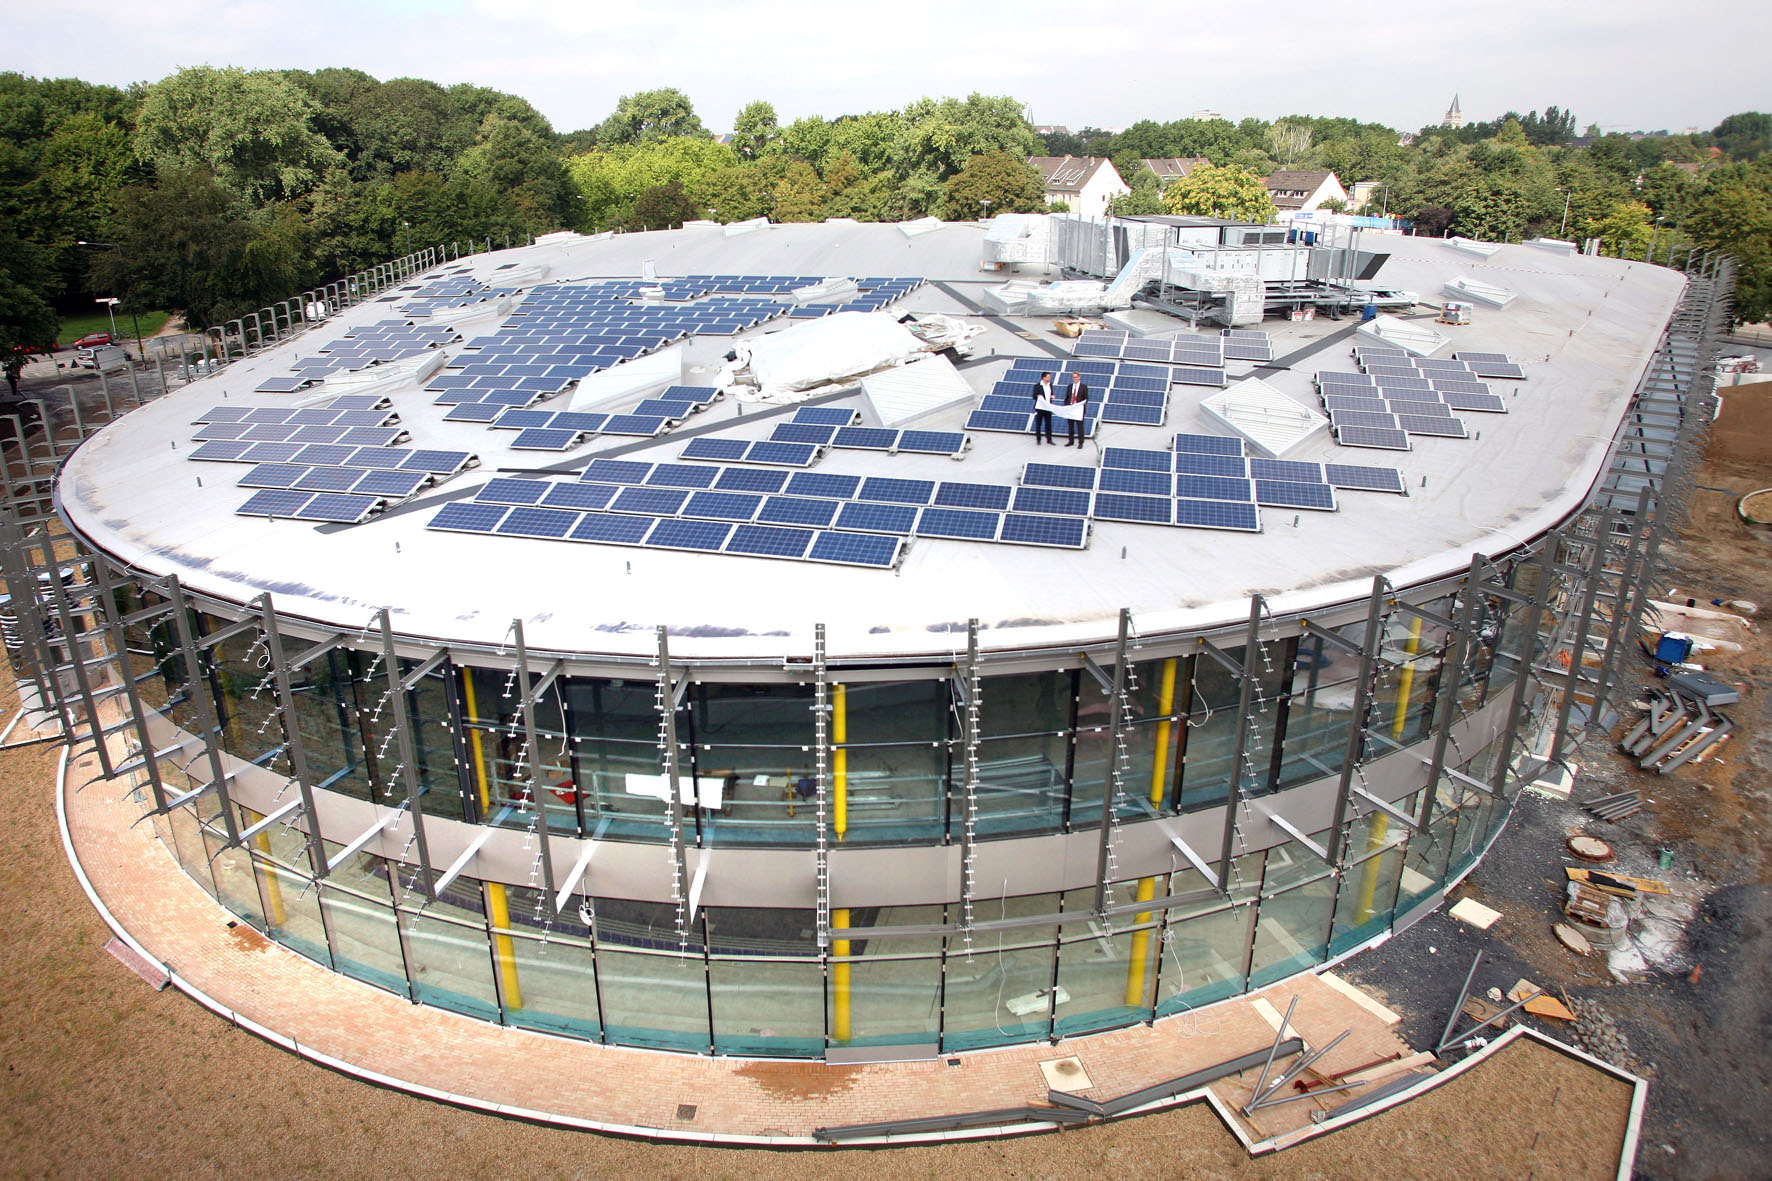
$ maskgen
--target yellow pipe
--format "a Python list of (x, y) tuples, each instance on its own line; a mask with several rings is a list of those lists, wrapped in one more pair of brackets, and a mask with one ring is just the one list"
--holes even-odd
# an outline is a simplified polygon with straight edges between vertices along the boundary
[[(1168, 716), (1173, 709), (1177, 669), (1176, 657), (1164, 661), (1160, 683), (1157, 712), (1163, 716), (1156, 729), (1156, 740), (1149, 801), (1160, 810), (1162, 805), (1166, 786), (1168, 750), (1173, 725)], [(1145, 977), (1150, 935), (1148, 929), (1134, 932), (1132, 941), (1125, 1003), (1132, 1007), (1142, 1007)], [(1155, 881), (1154, 877), (1144, 877), (1139, 882), (1136, 901), (1149, 901), (1154, 897)], [(1137, 915), (1137, 924), (1149, 923), (1151, 916), (1148, 912)]]
[[(835, 1040), (846, 1043), (851, 1037), (851, 965), (846, 962), (833, 963), (833, 1033)], [(838, 929), (848, 929), (850, 925), (850, 912), (846, 908), (832, 910), (832, 927)], [(850, 953), (850, 941), (846, 939), (833, 940), (832, 957), (847, 957)]]
[[(287, 916), (279, 880), (272, 865), (266, 865), (262, 867), (266, 896), (270, 911), (271, 925), (279, 928), (285, 925)], [(267, 832), (261, 831), (254, 837), (256, 847), (269, 858), (272, 854), (272, 848)], [(262, 816), (242, 807), (249, 826), (263, 820)]]
[[(522, 1004), (514, 951), (514, 943), (510, 935), (494, 933), (495, 954), (507, 1006), (511, 1008), (521, 1008)], [(477, 793), (483, 821), (491, 806), (491, 799), (482, 734), (479, 728), (470, 724), (468, 730), (476, 776)], [(489, 920), (495, 929), (510, 930), (510, 922), (507, 889), (503, 883), (484, 882)], [(462, 677), (467, 716), (470, 721), (478, 720), (473, 670), (464, 668)], [(537, 808), (546, 806), (538, 799), (535, 804)]]
[(840, 842), (844, 839), (847, 828), (847, 767), (846, 688), (838, 683), (834, 688), (832, 703), (833, 713), (832, 726), (834, 806), (834, 825), (836, 837)]
[[(1144, 1007), (1144, 997), (1147, 959), (1149, 954), (1151, 932), (1148, 928), (1135, 931), (1132, 938), (1125, 1004), (1130, 1007)], [(1147, 877), (1140, 880), (1135, 901), (1148, 902), (1154, 897), (1155, 877)], [(1147, 924), (1152, 916), (1149, 911), (1137, 913), (1136, 924)]]
[[(1371, 918), (1382, 858), (1374, 855), (1383, 847), (1388, 832), (1389, 820), (1387, 813), (1377, 812), (1370, 830), (1355, 917), (1355, 926), (1362, 925)], [(1406, 659), (1399, 677), (1393, 715), (1392, 738), (1400, 740), (1407, 726), (1407, 716), (1422, 632), (1422, 620), (1418, 616), (1412, 618), (1409, 636), (1405, 646)]]

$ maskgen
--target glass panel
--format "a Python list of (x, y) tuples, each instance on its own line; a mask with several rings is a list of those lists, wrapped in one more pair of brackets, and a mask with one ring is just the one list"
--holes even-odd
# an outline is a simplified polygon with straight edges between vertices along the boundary
[(600, 914), (598, 967), (607, 1036), (611, 1042), (701, 1053), (709, 1051), (707, 976), (697, 947), (690, 958), (671, 954), (644, 954), (613, 950), (613, 944), (602, 941)]
[(940, 935), (873, 936), (869, 928), (938, 925), (945, 921), (942, 907), (902, 907), (834, 912), (834, 920), (849, 919), (848, 937), (833, 941), (828, 1018), (834, 1045), (936, 1044), (940, 1026)]
[(320, 910), (319, 892), (310, 880), (281, 865), (259, 856), (253, 859), (269, 924), (265, 931), (270, 937), (311, 959), (330, 967), (331, 959)]
[(1460, 788), (1447, 776), (1442, 776), (1436, 790), (1427, 827), (1412, 833), (1409, 839), (1400, 881), (1398, 913), (1406, 912), (1413, 904), (1431, 893), (1443, 883), (1451, 854)]
[(1264, 898), (1260, 906), (1253, 947), (1249, 988), (1254, 988), (1306, 969), (1324, 958), (1335, 891), (1336, 879), (1325, 876), (1283, 893)]
[(211, 871), (218, 891), (217, 899), (225, 908), (259, 930), (264, 930), (263, 908), (249, 855), (239, 847), (226, 848), (226, 836), (219, 826), (204, 825), (203, 834), (210, 857)]
[[(485, 926), (477, 906), (460, 905), (448, 898), (441, 897), (422, 912), (402, 911), (415, 996), (421, 1002), (493, 1021), (499, 1018), (498, 1000), (492, 978), (492, 963)], [(478, 883), (468, 883), (478, 895)], [(468, 880), (458, 879), (455, 886)]]
[(505, 1020), (510, 1024), (546, 1032), (590, 1039), (601, 1038), (594, 958), (589, 944), (555, 937), (544, 941), (526, 935), (494, 936), (496, 970), (503, 974), (502, 986), (506, 997)]
[[(1289, 787), (1339, 773), (1345, 757), (1361, 660), (1355, 652), (1308, 632), (1298, 638), (1294, 666), (1290, 673), (1287, 724), (1278, 786)], [(1364, 621), (1336, 629), (1336, 633), (1359, 645), (1364, 639)]]
[[(365, 800), (372, 798), (360, 719), (370, 712), (361, 708), (359, 688), (349, 653), (333, 649), (292, 673), (291, 686), (295, 717), (313, 784)], [(300, 654), (289, 649), (302, 647), (304, 642), (284, 640), (286, 657)]]
[[(388, 897), (385, 863), (379, 858), (359, 853), (333, 870), (327, 881), (320, 885), (322, 906), (338, 971), (406, 996), (408, 992), (402, 949)], [(328, 858), (338, 855), (339, 847), (327, 842)]]
[[(1022, 832), (1055, 829), (1063, 824), (1072, 709), (1075, 681), (1072, 673), (1053, 671), (982, 679), (979, 726), (982, 738), (979, 766), (978, 833)], [(962, 816), (963, 770), (957, 754), (951, 780), (954, 800), (952, 825), (957, 832)], [(1094, 726), (1102, 723), (1107, 700), (1096, 693), (1089, 721)], [(1100, 770), (1079, 769), (1078, 782), (1093, 776), (1093, 799), (1100, 801)]]
[[(1158, 973), (1158, 1012), (1164, 1014), (1182, 1011), (1242, 992), (1254, 905), (1231, 905), (1211, 887), (1197, 871), (1191, 870), (1169, 876), (1169, 894), (1191, 900), (1172, 905), (1161, 941), (1161, 961)], [(1239, 867), (1232, 880), (1259, 882), (1261, 854), (1254, 854), (1252, 865)], [(1253, 898), (1253, 886), (1236, 891), (1240, 900)]]
[[(270, 765), (274, 752), (285, 743), (266, 643), (261, 632), (250, 629), (212, 646), (207, 651), (218, 703), (217, 712), (221, 727), (218, 741), (224, 750), (246, 761)], [(233, 624), (228, 621), (204, 615), (205, 632), (213, 632)], [(284, 756), (281, 766), (288, 767)]]
[[(1211, 656), (1195, 656), (1188, 695), (1190, 706), (1183, 771), (1182, 809), (1189, 810), (1223, 802), (1231, 777), (1230, 765), (1235, 749), (1240, 686), (1236, 677)], [(1243, 785), (1251, 791), (1266, 791), (1269, 778), (1269, 758), (1278, 712), (1275, 705), (1286, 671), (1274, 657), (1278, 644), (1259, 645), (1251, 665), (1257, 682), (1251, 704), (1241, 775)], [(1243, 659), (1243, 648), (1227, 650), (1232, 659)]]
[[(959, 935), (948, 936), (946, 963), (944, 1050), (967, 1049), (1029, 1041), (1047, 1036), (1053, 1000), (1053, 960), (1057, 923), (1047, 922), (1028, 926), (975, 932), (969, 947)], [(1008, 898), (979, 907), (974, 918), (981, 922), (1057, 915), (1061, 904), (1056, 893)]]
[[(207, 893), (215, 897), (215, 888), (208, 861), (208, 849), (200, 830), (193, 805), (186, 805), (172, 810), (169, 814), (170, 827), (174, 838), (172, 851), (187, 874)], [(169, 795), (189, 791), (188, 780), (173, 768), (165, 767), (166, 785)]]
[(1158, 937), (1150, 911), (1132, 916), (1118, 916), (1110, 920), (1066, 919), (1059, 954), (1059, 989), (1055, 1033), (1064, 1035), (1128, 1025), (1151, 1017), (1155, 984)]
[(801, 962), (731, 959), (715, 959), (710, 963), (715, 1049), (718, 1053), (816, 1057), (824, 1052), (824, 968), (814, 957)]
[(946, 681), (917, 681), (888, 683), (860, 683), (844, 686), (846, 826), (839, 839), (856, 843), (896, 843), (939, 838), (944, 822), (944, 800), (948, 769), (949, 700)]

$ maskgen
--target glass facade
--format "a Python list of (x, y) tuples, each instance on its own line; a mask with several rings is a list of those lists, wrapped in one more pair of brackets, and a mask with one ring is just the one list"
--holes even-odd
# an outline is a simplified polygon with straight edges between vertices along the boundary
[[(1373, 764), (1398, 754), (1423, 769), (1441, 731), (1510, 702), (1522, 663), (1541, 653), (1547, 632), (1507, 596), (1463, 594), (1424, 598), (1415, 612), (1387, 611), (1369, 663), (1362, 659), (1367, 619), (1127, 663), (1122, 697), (1073, 657), (1041, 670), (982, 674), (971, 711), (950, 668), (800, 672), (753, 680), (691, 678), (667, 703), (654, 676), (534, 675), (443, 660), (419, 661), (337, 642), (275, 681), (270, 637), (258, 627), (192, 609), (182, 630), (168, 613), (124, 629), (142, 706), (192, 734), (210, 720), (219, 752), (287, 781), (301, 760), (312, 793), (422, 812), (426, 823), (462, 822), (533, 850), (540, 832), (638, 846), (658, 865), (684, 851), (783, 850), (848, 849), (958, 846), (972, 842), (1033, 841), (1162, 819), (1221, 814), (1230, 796), (1284, 810), (1291, 799), (1330, 797), (1351, 750), (1359, 783)], [(1091, 886), (1031, 894), (954, 894), (941, 904), (833, 908), (823, 941), (815, 909), (684, 904), (575, 891), (555, 915), (560, 865), (498, 880), (460, 871), (429, 891), (410, 839), (398, 858), (380, 844), (308, 846), (302, 828), (202, 791), (156, 827), (185, 870), (244, 923), (329, 968), (421, 1003), (554, 1035), (692, 1053), (818, 1058), (846, 1048), (943, 1053), (1095, 1032), (1176, 1015), (1308, 969), (1371, 940), (1479, 857), (1508, 811), (1497, 785), (1502, 739), (1449, 750), (1438, 780), (1381, 808), (1350, 807), (1339, 842), (1327, 830), (1257, 848), (1243, 835), (1220, 875), (1216, 842), (1201, 851), (1214, 877), (1169, 861)], [(115, 600), (120, 615), (140, 614), (160, 601), (126, 583)], [(169, 798), (202, 783), (162, 765)], [(674, 754), (681, 806), (669, 806), (667, 753)], [(1534, 573), (1523, 563), (1505, 571), (1511, 589)]]

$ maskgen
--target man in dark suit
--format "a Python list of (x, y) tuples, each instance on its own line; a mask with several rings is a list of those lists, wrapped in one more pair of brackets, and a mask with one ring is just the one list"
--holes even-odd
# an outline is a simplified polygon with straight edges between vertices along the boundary
[[(1063, 387), (1055, 400), (1057, 404), (1065, 406), (1080, 406), (1087, 403), (1089, 395), (1088, 386), (1082, 380), (1079, 372), (1072, 371), (1070, 385)], [(1084, 446), (1085, 436), (1085, 425), (1083, 414), (1080, 410), (1076, 418), (1066, 418), (1067, 428), (1067, 446)]]
[(1052, 427), (1052, 414), (1050, 410), (1042, 408), (1042, 400), (1048, 404), (1054, 399), (1053, 374), (1049, 371), (1043, 373), (1036, 385), (1034, 393), (1035, 407), (1033, 426), (1037, 444), (1043, 441), (1048, 444), (1053, 444)]

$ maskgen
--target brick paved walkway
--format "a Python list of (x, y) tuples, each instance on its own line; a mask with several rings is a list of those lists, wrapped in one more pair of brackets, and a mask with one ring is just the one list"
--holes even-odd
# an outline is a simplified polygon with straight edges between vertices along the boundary
[[(1102, 1101), (1268, 1046), (1274, 1035), (1273, 1008), (1283, 1013), (1292, 994), (1300, 997), (1293, 1028), (1313, 1047), (1346, 1030), (1354, 1031), (1319, 1067), (1330, 1073), (1406, 1050), (1384, 1017), (1313, 975), (1296, 978), (1261, 993), (1273, 1010), (1245, 998), (1146, 1026), (1043, 1044), (969, 1053), (954, 1067), (942, 1061), (836, 1066), (821, 1063), (699, 1057), (589, 1044), (512, 1029), (421, 1006), (332, 972), (238, 925), (183, 872), (117, 782), (75, 788), (99, 772), (89, 754), (69, 765), (64, 800), (71, 851), (113, 923), (174, 972), (176, 985), (251, 1030), (329, 1065), (422, 1095), (552, 1123), (676, 1139), (802, 1143), (816, 1127), (1014, 1107), (1046, 1100), (1040, 1062), (1076, 1056), (1094, 1085), (1083, 1094)], [(1282, 1108), (1305, 1121), (1307, 1103)], [(678, 1119), (679, 1105), (693, 1105), (692, 1119)]]

